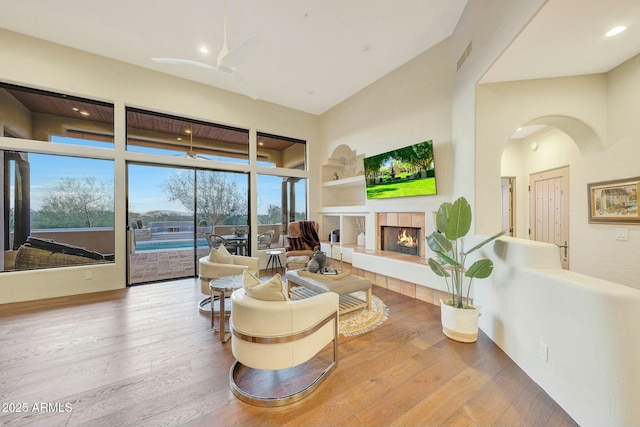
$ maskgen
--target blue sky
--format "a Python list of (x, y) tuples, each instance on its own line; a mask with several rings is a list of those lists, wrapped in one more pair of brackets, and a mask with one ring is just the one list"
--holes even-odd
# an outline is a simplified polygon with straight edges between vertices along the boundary
[[(62, 177), (69, 177), (81, 179), (94, 176), (98, 181), (112, 185), (114, 172), (113, 162), (108, 160), (99, 160), (29, 153), (29, 158), (31, 173), (31, 207), (36, 210), (40, 208), (45, 195), (52, 190)], [(138, 165), (129, 165), (129, 208), (134, 211), (143, 212), (154, 210), (162, 210), (187, 211), (179, 202), (169, 202), (163, 186), (165, 179), (177, 169), (166, 167), (157, 167)], [(258, 214), (266, 214), (269, 203), (280, 206), (281, 200), (280, 194), (282, 178), (277, 176), (259, 175)], [(237, 177), (240, 183), (247, 183), (247, 175), (230, 173), (229, 177)], [(298, 209), (302, 209), (303, 201), (299, 200)]]
[[(31, 208), (37, 210), (41, 207), (44, 196), (54, 188), (61, 178), (68, 177), (81, 179), (91, 177), (95, 177), (97, 181), (113, 186), (114, 166), (112, 161), (30, 153), (29, 157), (31, 176)], [(185, 208), (178, 202), (170, 202), (163, 185), (167, 177), (179, 169), (168, 167), (140, 165), (129, 165), (128, 170), (129, 187), (128, 191), (129, 209), (138, 212), (145, 212), (153, 210), (168, 210), (186, 212)], [(266, 214), (269, 204), (279, 206), (281, 202), (281, 186), (282, 178), (278, 176), (258, 175), (258, 214)], [(113, 148), (112, 143), (61, 137), (54, 137), (52, 142), (106, 148)], [(237, 180), (240, 185), (247, 187), (247, 176), (243, 174), (229, 173), (228, 178)], [(304, 197), (297, 197), (297, 211), (303, 210), (305, 202)], [(304, 194), (303, 182), (296, 185), (296, 193)]]

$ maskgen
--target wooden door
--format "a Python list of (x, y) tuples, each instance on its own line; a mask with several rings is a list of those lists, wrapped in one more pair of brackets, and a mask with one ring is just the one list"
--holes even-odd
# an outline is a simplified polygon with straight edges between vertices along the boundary
[(508, 236), (515, 236), (515, 195), (514, 191), (515, 185), (515, 177), (501, 177), (502, 195), (502, 230), (508, 230)]
[(559, 254), (563, 268), (569, 270), (569, 167), (564, 167), (547, 171), (531, 174), (529, 190), (530, 194), (530, 239), (556, 244), (559, 249)]

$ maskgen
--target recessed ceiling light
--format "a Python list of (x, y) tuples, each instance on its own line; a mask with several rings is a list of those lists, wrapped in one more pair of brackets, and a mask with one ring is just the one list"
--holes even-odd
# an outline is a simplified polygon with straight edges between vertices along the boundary
[(199, 50), (202, 54), (206, 54), (209, 53), (208, 48), (205, 46), (201, 46), (199, 49)]
[(264, 142), (258, 142), (258, 146), (264, 146)]
[(623, 26), (616, 26), (608, 31), (605, 35), (605, 37), (612, 37), (617, 35), (625, 31), (627, 27)]
[(90, 113), (86, 111), (80, 111), (80, 114), (84, 116), (90, 116)]
[(182, 139), (183, 138), (179, 137), (178, 136), (177, 141), (182, 141)]
[(73, 107), (72, 110), (76, 112), (80, 111), (79, 110), (79, 108), (75, 107)]

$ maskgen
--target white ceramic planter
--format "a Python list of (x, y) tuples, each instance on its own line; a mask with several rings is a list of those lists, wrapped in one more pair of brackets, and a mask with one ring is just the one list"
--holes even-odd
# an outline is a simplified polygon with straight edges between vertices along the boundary
[(360, 246), (365, 246), (366, 242), (366, 238), (364, 233), (359, 233), (357, 237), (357, 245)]
[(456, 341), (468, 343), (477, 342), (479, 310), (476, 308), (461, 309), (453, 307), (447, 304), (441, 298), (440, 302), (441, 310), (441, 321), (443, 328), (443, 333), (448, 337)]

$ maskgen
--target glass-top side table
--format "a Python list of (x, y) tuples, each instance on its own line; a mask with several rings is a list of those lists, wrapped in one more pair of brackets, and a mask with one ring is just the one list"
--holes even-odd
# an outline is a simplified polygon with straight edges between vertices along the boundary
[[(226, 299), (229, 298), (232, 292), (242, 287), (242, 275), (231, 275), (212, 279), (209, 284), (211, 292), (211, 327), (214, 332), (218, 330), (220, 334), (220, 342), (226, 342), (231, 336), (230, 331), (225, 331), (225, 318), (228, 313), (230, 313), (230, 305), (228, 309), (225, 308)], [(215, 317), (218, 317), (219, 328), (215, 329)], [(215, 302), (218, 301), (219, 305), (218, 311), (215, 308)], [(217, 299), (215, 294), (219, 295)]]

